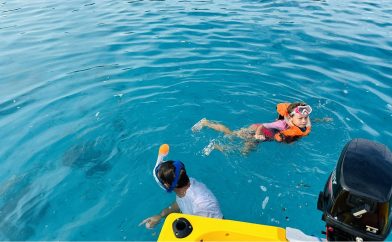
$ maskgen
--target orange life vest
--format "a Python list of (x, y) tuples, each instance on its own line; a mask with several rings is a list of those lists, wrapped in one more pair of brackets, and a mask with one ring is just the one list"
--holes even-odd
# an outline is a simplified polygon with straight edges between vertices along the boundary
[[(311, 130), (311, 126), (307, 126), (305, 130), (303, 131), (298, 127), (296, 126), (292, 126), (288, 129), (280, 131), (274, 135), (274, 139), (279, 142), (285, 142), (289, 143), (309, 134)], [(277, 111), (279, 115), (280, 116), (285, 118), (286, 120), (289, 116), (288, 109), (290, 103), (279, 103), (277, 106)]]

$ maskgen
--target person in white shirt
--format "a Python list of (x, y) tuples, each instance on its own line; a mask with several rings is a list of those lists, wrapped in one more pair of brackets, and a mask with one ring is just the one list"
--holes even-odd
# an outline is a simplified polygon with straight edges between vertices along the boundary
[(160, 163), (155, 169), (155, 176), (168, 193), (174, 191), (176, 195), (176, 200), (169, 207), (165, 208), (158, 214), (144, 219), (139, 225), (145, 224), (146, 228), (153, 228), (159, 223), (161, 219), (174, 212), (180, 212), (187, 214), (195, 215), (214, 218), (218, 218), (222, 219), (223, 217), (219, 204), (216, 198), (213, 194), (203, 183), (199, 182), (193, 178), (188, 177), (184, 164), (180, 161), (174, 161), (171, 160)]

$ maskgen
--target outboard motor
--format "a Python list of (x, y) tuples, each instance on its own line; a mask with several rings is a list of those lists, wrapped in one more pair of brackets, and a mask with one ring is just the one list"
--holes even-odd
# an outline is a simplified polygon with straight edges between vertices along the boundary
[(323, 213), (322, 218), (326, 223), (327, 229), (326, 233), (328, 241), (381, 241), (385, 240), (391, 230), (392, 212), (391, 214), (392, 194), (392, 153), (386, 146), (375, 142), (363, 139), (355, 139), (346, 144), (341, 154), (335, 169), (331, 174), (325, 186), (324, 191), (320, 193), (318, 200), (317, 206)]

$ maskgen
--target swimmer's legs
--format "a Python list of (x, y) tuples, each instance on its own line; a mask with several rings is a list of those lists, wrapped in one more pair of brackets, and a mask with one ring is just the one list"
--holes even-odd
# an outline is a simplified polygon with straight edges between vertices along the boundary
[(230, 153), (234, 151), (240, 151), (242, 155), (248, 155), (251, 151), (255, 150), (258, 144), (258, 142), (254, 140), (252, 140), (244, 141), (244, 144), (242, 148), (236, 147), (236, 146), (221, 144), (217, 140), (213, 139), (212, 139), (209, 144), (205, 147), (204, 147), (202, 152), (204, 156), (209, 156), (210, 154), (213, 150), (217, 150), (223, 153), (227, 153), (228, 152)]
[(254, 131), (252, 129), (246, 128), (241, 128), (241, 129), (233, 131), (232, 134), (239, 138), (246, 140), (253, 139), (254, 137)]
[(205, 126), (215, 130), (219, 132), (223, 132), (224, 134), (228, 135), (232, 134), (232, 131), (228, 128), (225, 126), (221, 124), (211, 122), (207, 120), (206, 119), (206, 123), (203, 125)]
[(248, 155), (251, 151), (255, 150), (257, 146), (257, 142), (251, 141), (245, 141), (244, 145), (241, 151), (242, 154), (244, 155)]
[(192, 127), (192, 131), (195, 132), (200, 130), (204, 127), (207, 127), (223, 133), (226, 135), (228, 135), (232, 134), (232, 131), (230, 129), (223, 125), (203, 118), (204, 119), (202, 119)]
[(223, 152), (225, 151), (225, 149), (223, 145), (218, 144), (216, 140), (214, 139), (212, 140), (211, 140), (209, 144), (203, 149), (203, 153), (205, 156), (209, 156), (210, 154), (213, 150), (217, 150)]
[(215, 144), (214, 149), (215, 149), (221, 152), (225, 152), (225, 150), (224, 146), (217, 144)]

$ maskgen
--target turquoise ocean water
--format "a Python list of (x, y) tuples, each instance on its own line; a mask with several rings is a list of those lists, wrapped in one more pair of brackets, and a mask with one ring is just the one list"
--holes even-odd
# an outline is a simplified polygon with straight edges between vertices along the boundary
[[(392, 58), (392, 1), (280, 0), (141, 1), (85, 0), (57, 1), (15, 1), (1, 0), (0, 5), (0, 160), (0, 240), (156, 240), (162, 224), (152, 231), (138, 226), (140, 221), (158, 212), (173, 200), (175, 196), (164, 193), (156, 184), (151, 175), (159, 145), (166, 142), (171, 145), (170, 158), (183, 160), (191, 176), (205, 183), (217, 195), (225, 218), (284, 227), (288, 226), (298, 228), (309, 234), (320, 236), (323, 229), (320, 212), (316, 210), (316, 200), (345, 143), (353, 138), (362, 137), (392, 146)], [(194, 123), (203, 117), (222, 122), (234, 129), (257, 123), (274, 120), (276, 102), (304, 100), (313, 107), (312, 119), (328, 118), (331, 122), (313, 122), (312, 134), (294, 144), (264, 143), (246, 157), (234, 151), (226, 155), (214, 150), (209, 156), (203, 156), (202, 150), (212, 139), (231, 144), (237, 144), (211, 130), (192, 133), (190, 129)]]

